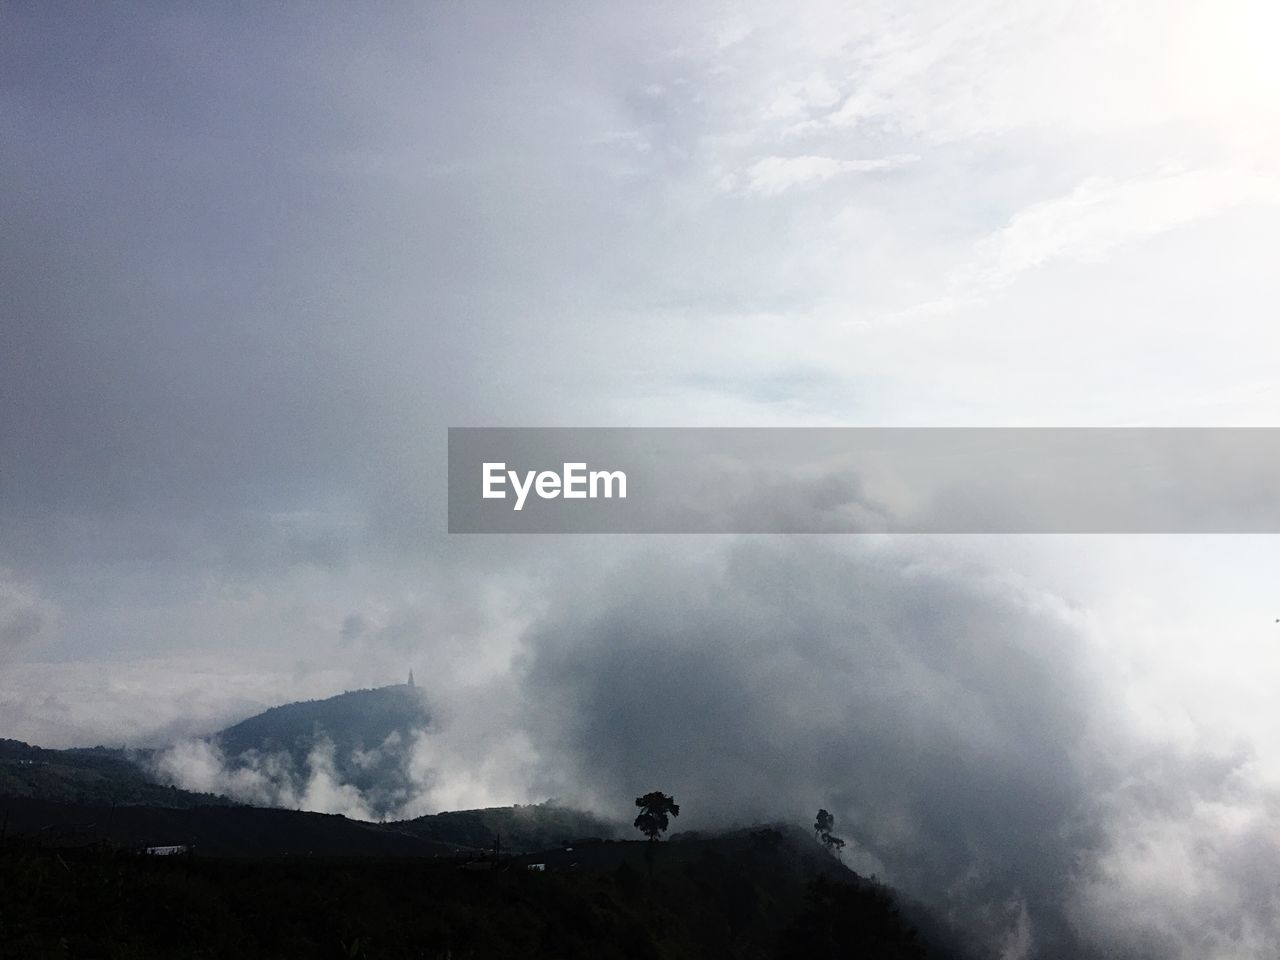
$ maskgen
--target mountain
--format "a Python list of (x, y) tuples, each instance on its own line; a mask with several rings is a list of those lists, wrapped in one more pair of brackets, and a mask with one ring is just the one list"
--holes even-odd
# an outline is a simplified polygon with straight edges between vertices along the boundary
[[(266, 710), (208, 738), (219, 747), (229, 776), (223, 782), (231, 789), (237, 771), (252, 770), (267, 788), (250, 799), (291, 807), (316, 775), (326, 774), (334, 784), (359, 791), (361, 803), (375, 819), (391, 815), (415, 794), (415, 785), (408, 772), (414, 738), (429, 727), (432, 719), (423, 692), (411, 683), (346, 692), (329, 698), (287, 704)], [(0, 740), (0, 797), (20, 797), (82, 804), (184, 807), (234, 803), (227, 797), (178, 789), (184, 779), (160, 762), (166, 751), (105, 748), (45, 749), (14, 740)]]
[(412, 796), (414, 786), (407, 772), (414, 736), (430, 726), (431, 717), (423, 691), (410, 683), (352, 691), (324, 699), (297, 702), (271, 708), (219, 732), (212, 738), (220, 747), (229, 767), (268, 771), (272, 780), (290, 785), (297, 793), (322, 767), (338, 783), (350, 785), (359, 790), (365, 804), (374, 816), (383, 817), (400, 808)]
[(420, 688), (405, 683), (377, 688), (357, 690), (322, 699), (295, 702), (271, 708), (223, 730), (215, 735), (226, 754), (237, 755), (251, 751), (270, 752), (285, 751), (303, 758), (319, 736), (328, 737), (341, 752), (380, 747), (390, 736), (406, 737), (431, 723), (425, 696)]

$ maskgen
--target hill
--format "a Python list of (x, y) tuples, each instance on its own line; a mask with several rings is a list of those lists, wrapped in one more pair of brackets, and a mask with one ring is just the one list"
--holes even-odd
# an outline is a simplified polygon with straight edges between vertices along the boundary
[(298, 702), (271, 708), (219, 732), (213, 737), (231, 768), (244, 767), (262, 768), (268, 761), (274, 776), (298, 787), (307, 782), (315, 771), (319, 749), (325, 763), (332, 763), (336, 781), (356, 787), (373, 816), (382, 817), (398, 809), (412, 796), (413, 784), (408, 775), (409, 754), (415, 735), (429, 726), (431, 719), (424, 693), (415, 686), (405, 684), (358, 690), (323, 699)]
[[(335, 782), (358, 789), (363, 804), (376, 819), (390, 815), (412, 797), (414, 786), (407, 768), (414, 737), (429, 726), (431, 718), (422, 690), (408, 684), (345, 692), (333, 697), (276, 706), (227, 728), (209, 738), (219, 747), (229, 772), (249, 767), (265, 775), (279, 796), (298, 796), (322, 763)], [(155, 761), (164, 751), (128, 750), (101, 747), (52, 750), (0, 738), (0, 797), (19, 797), (85, 804), (190, 807), (234, 802), (222, 796), (185, 790), (167, 782), (172, 773), (158, 772)]]
[(582, 838), (607, 839), (617, 835), (617, 825), (592, 814), (549, 802), (542, 804), (447, 812), (396, 823), (394, 827), (407, 834), (453, 845), (460, 849), (489, 850), (497, 843), (502, 851), (520, 853), (570, 845)]

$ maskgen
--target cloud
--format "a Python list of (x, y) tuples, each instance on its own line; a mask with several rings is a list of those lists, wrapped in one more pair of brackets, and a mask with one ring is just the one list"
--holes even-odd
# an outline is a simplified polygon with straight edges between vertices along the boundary
[(1021, 274), (1056, 259), (1099, 261), (1126, 244), (1138, 242), (1245, 204), (1274, 205), (1280, 203), (1280, 179), (1247, 170), (1224, 169), (1174, 172), (1119, 182), (1101, 178), (1088, 178), (1065, 196), (1035, 203), (1015, 213), (1005, 226), (977, 243), (975, 262), (955, 276), (954, 282), (963, 289), (991, 290), (1013, 283)]
[(747, 190), (766, 197), (775, 196), (798, 186), (826, 181), (842, 175), (893, 170), (921, 159), (915, 154), (904, 154), (865, 160), (846, 160), (823, 156), (765, 157), (750, 165), (745, 172)]
[(1073, 891), (1072, 909), (1087, 922), (1092, 941), (1100, 949), (1107, 944), (1135, 954), (1186, 960), (1201, 957), (1263, 957), (1280, 932), (1280, 785), (1258, 768), (1257, 761), (1246, 753), (1232, 757), (1192, 758), (1163, 757), (1158, 778), (1143, 762), (1136, 763), (1104, 801), (1115, 811), (1100, 855)]
[(22, 647), (35, 643), (47, 635), (58, 618), (58, 608), (52, 601), (40, 595), (36, 589), (15, 579), (13, 573), (0, 568), (0, 658), (6, 658), (15, 653)]
[[(541, 761), (527, 734), (521, 728), (521, 698), (508, 676), (470, 687), (454, 686), (426, 699), (434, 716), (429, 725), (390, 733), (381, 743), (351, 745), (350, 737), (320, 733), (303, 746), (306, 752), (252, 749), (228, 757), (217, 736), (183, 739), (151, 754), (147, 764), (160, 780), (188, 790), (224, 795), (241, 802), (326, 813), (337, 813), (363, 820), (407, 819), (444, 810), (470, 809), (529, 802)], [(348, 745), (340, 748), (334, 737)]]
[[(692, 826), (776, 817), (802, 823), (820, 805), (834, 812), (854, 867), (883, 876), (958, 925), (984, 950), (1007, 956), (1196, 956), (1197, 944), (1228, 943), (1241, 923), (1257, 938), (1278, 930), (1272, 896), (1248, 899), (1249, 882), (1267, 882), (1267, 854), (1247, 855), (1247, 837), (1265, 837), (1273, 803), (1244, 769), (1214, 762), (1203, 743), (1176, 755), (1159, 738), (1141, 737), (1095, 641), (1087, 613), (1015, 576), (933, 548), (828, 549), (815, 543), (746, 540), (702, 561), (634, 562), (553, 607), (532, 629), (524, 682), (535, 746), (544, 758), (545, 791), (590, 798), (604, 810), (618, 810), (635, 794), (657, 787), (677, 795)], [(1139, 916), (1182, 916), (1175, 929), (1134, 920), (1126, 905), (1144, 905)], [(1186, 803), (1189, 777), (1205, 800)]]
[[(1080, 425), (1201, 419), (1264, 425), (1274, 414), (1278, 131), (1266, 4), (981, 2), (964, 6), (876, 0), (848, 3), (583, 7), (571, 17), (455, 4), (357, 14), (337, 4), (306, 13), (93, 6), (70, 17), (46, 4), (7, 14), (0, 49), (5, 69), (0, 205), (0, 566), (3, 734), (49, 745), (185, 743), (276, 703), (402, 679), (411, 666), (436, 700), (442, 727), (405, 746), (417, 810), (559, 796), (613, 810), (659, 780), (689, 799), (688, 816), (810, 815), (826, 799), (855, 843), (857, 861), (966, 914), (979, 934), (1012, 956), (1056, 943), (1120, 944), (1133, 955), (1267, 955), (1269, 852), (1274, 697), (1238, 692), (1270, 675), (1273, 637), (1223, 653), (1222, 613), (1255, 616), (1276, 557), (1205, 553), (1113, 632), (1102, 666), (1082, 611), (1010, 577), (911, 547), (851, 557), (809, 538), (781, 546), (653, 541), (450, 538), (443, 533), (444, 429), (451, 425)], [(1159, 608), (1203, 595), (1199, 631), (1172, 653), (1163, 626), (1142, 671), (1130, 664)], [(288, 799), (332, 810), (359, 808), (322, 753)], [(189, 745), (172, 758), (193, 784), (227, 782), (222, 759)], [(1090, 609), (1132, 593), (1137, 565), (1112, 568)], [(1044, 576), (1052, 584), (1096, 569), (1094, 545)], [(271, 792), (280, 774), (266, 759), (235, 788)], [(1188, 727), (1197, 733), (1162, 764), (1151, 760)], [(1139, 699), (1158, 705), (1141, 725), (1121, 707)], [(1169, 881), (1144, 868), (1145, 854), (1174, 868)], [(1144, 565), (1164, 570), (1167, 543)]]
[(331, 740), (320, 736), (311, 747), (303, 771), (298, 771), (286, 753), (253, 753), (230, 763), (215, 741), (204, 739), (182, 741), (155, 754), (150, 761), (151, 768), (160, 780), (188, 790), (219, 795), (250, 804), (343, 815), (353, 819), (378, 820), (358, 787), (344, 781), (337, 770), (335, 746)]
[(1057, 894), (1097, 827), (1084, 776), (1071, 754), (1089, 726), (1102, 693), (1093, 686), (1069, 609), (1056, 600), (931, 559), (747, 542), (730, 549), (710, 567), (673, 562), (627, 569), (601, 591), (559, 605), (535, 630), (526, 691), (544, 740), (534, 740), (544, 755), (566, 757), (572, 784), (552, 792), (595, 794), (615, 809), (628, 797), (657, 786), (677, 795), (693, 824), (775, 817), (798, 821), (822, 805), (835, 812), (842, 832), (885, 876), (953, 917), (968, 917), (974, 934), (989, 944), (1004, 934), (981, 917), (979, 906), (1013, 899), (1026, 904), (1042, 946), (1061, 946), (1067, 935)]
[(120, 664), (95, 661), (10, 663), (5, 666), (6, 683), (0, 695), (0, 725), (7, 736), (50, 747), (107, 746), (164, 746), (177, 740), (212, 732), (280, 702), (326, 695), (350, 685), (350, 673), (336, 666), (299, 672), (257, 660), (251, 665), (214, 654), (130, 660)]

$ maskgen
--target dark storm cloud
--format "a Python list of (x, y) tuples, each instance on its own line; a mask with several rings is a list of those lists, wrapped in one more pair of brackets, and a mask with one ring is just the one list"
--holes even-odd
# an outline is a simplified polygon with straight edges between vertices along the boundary
[(1023, 904), (1042, 956), (1068, 956), (1080, 948), (1065, 913), (1076, 871), (1097, 852), (1102, 835), (1090, 760), (1080, 756), (1092, 730), (1107, 723), (1112, 706), (1066, 606), (1004, 577), (908, 550), (840, 551), (812, 542), (745, 541), (706, 561), (654, 558), (624, 567), (599, 590), (566, 593), (533, 631), (526, 688), (548, 755), (567, 757), (572, 782), (595, 786), (616, 810), (647, 789), (661, 788), (679, 797), (690, 825), (772, 816), (798, 821), (822, 806), (836, 813), (840, 833), (905, 889), (923, 897), (989, 946), (1000, 942)]

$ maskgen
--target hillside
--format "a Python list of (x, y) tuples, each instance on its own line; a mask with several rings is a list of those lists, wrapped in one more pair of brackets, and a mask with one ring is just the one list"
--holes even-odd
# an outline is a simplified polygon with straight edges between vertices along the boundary
[(405, 683), (382, 687), (350, 691), (327, 698), (294, 702), (271, 708), (221, 731), (216, 736), (226, 754), (235, 755), (254, 750), (265, 752), (287, 751), (303, 757), (318, 735), (328, 736), (341, 751), (378, 748), (393, 734), (407, 735), (428, 725), (430, 721), (425, 695), (420, 688)]
[[(35, 958), (74, 955), (186, 958), (221, 956), (412, 958), (669, 958), (743, 960), (856, 957), (884, 960), (952, 960), (960, 955), (921, 939), (902, 915), (890, 890), (859, 878), (827, 856), (802, 832), (765, 827), (682, 843), (600, 842), (595, 860), (561, 849), (528, 858), (464, 861), (445, 857), (232, 859), (146, 856), (102, 849), (54, 849), (11, 840), (0, 852), (0, 886), (10, 892), (0, 903), (0, 954)], [(285, 817), (285, 811), (256, 811)]]
[[(407, 767), (414, 736), (428, 727), (430, 716), (422, 690), (406, 684), (346, 692), (329, 698), (276, 706), (212, 735), (230, 771), (247, 767), (270, 770), (270, 779), (280, 787), (291, 787), (295, 793), (313, 776), (317, 755), (337, 782), (356, 788), (373, 817), (383, 817), (400, 808), (414, 791)], [(136, 751), (101, 747), (52, 750), (0, 738), (0, 797), (18, 797), (85, 804), (185, 807), (233, 803), (225, 797), (189, 791), (163, 781), (153, 762), (157, 751)]]
[(354, 691), (323, 699), (298, 702), (271, 708), (219, 732), (213, 737), (231, 767), (260, 766), (268, 757), (275, 775), (298, 784), (306, 783), (313, 771), (313, 750), (331, 745), (334, 773), (339, 782), (358, 788), (363, 800), (374, 816), (384, 816), (401, 807), (412, 794), (413, 784), (408, 775), (408, 761), (414, 735), (428, 727), (431, 718), (423, 692), (415, 686), (402, 684)]
[[(90, 955), (177, 958), (219, 956), (366, 957), (728, 958), (732, 960), (857, 957), (948, 960), (959, 957), (937, 921), (840, 865), (803, 830), (772, 825), (718, 833), (678, 833), (659, 845), (617, 837), (635, 835), (608, 820), (555, 803), (438, 813), (401, 822), (369, 823), (334, 815), (248, 806), (152, 783), (143, 754), (111, 749), (48, 750), (15, 741), (0, 741), (0, 889), (0, 956)], [(335, 755), (361, 759), (341, 774), (390, 800), (407, 738), (430, 722), (420, 691), (403, 685), (276, 707), (216, 735), (230, 762), (252, 764), (269, 755), (304, 776), (317, 742), (333, 743)], [(139, 852), (151, 846), (183, 846), (185, 856), (157, 857)]]

